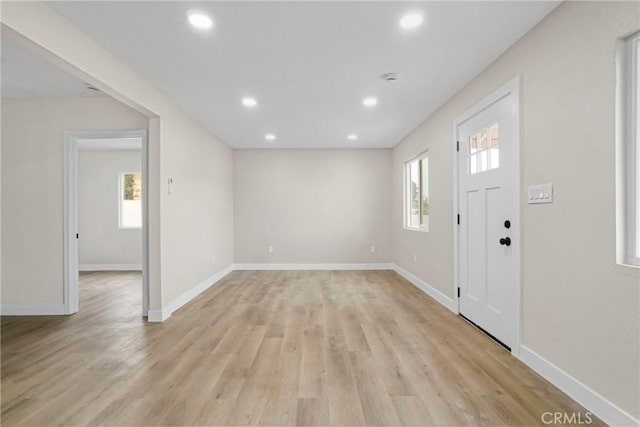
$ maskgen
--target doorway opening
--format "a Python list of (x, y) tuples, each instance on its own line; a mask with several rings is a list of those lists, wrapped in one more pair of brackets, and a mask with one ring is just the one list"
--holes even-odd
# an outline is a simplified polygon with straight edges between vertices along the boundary
[(65, 242), (65, 262), (64, 303), (66, 314), (72, 314), (80, 311), (80, 272), (90, 276), (93, 272), (124, 272), (141, 272), (141, 310), (143, 316), (147, 316), (149, 307), (147, 205), (147, 130), (131, 130), (111, 131), (65, 131)]

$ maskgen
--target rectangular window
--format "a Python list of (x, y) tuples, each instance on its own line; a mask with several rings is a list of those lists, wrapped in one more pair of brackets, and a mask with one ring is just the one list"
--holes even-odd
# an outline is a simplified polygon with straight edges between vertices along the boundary
[(142, 177), (141, 173), (122, 173), (119, 179), (119, 228), (142, 228)]
[(625, 187), (624, 196), (624, 262), (631, 265), (640, 266), (640, 170), (640, 131), (638, 127), (638, 116), (640, 112), (640, 31), (625, 40), (624, 52), (623, 85), (623, 105), (624, 113), (623, 118), (624, 124), (623, 131), (624, 153), (624, 183)]
[(426, 153), (412, 160), (405, 163), (405, 195), (404, 206), (405, 228), (424, 231), (428, 231), (429, 217), (429, 176), (428, 159)]
[(497, 122), (485, 128), (481, 129), (476, 133), (469, 137), (469, 165), (468, 174), (474, 174), (499, 168), (499, 124)]

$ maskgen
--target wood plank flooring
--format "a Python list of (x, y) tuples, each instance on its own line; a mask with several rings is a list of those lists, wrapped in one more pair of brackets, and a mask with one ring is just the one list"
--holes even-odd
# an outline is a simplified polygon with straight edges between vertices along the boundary
[[(146, 323), (140, 316), (140, 274), (127, 272), (82, 274), (81, 279), (81, 312), (70, 317), (3, 317), (1, 335), (1, 407), (2, 425), (413, 425), (542, 425), (541, 416), (546, 411), (586, 414), (586, 410), (556, 389), (472, 326), (439, 305), (396, 274), (389, 271), (235, 271), (161, 324)], [(593, 415), (593, 425), (603, 425)]]

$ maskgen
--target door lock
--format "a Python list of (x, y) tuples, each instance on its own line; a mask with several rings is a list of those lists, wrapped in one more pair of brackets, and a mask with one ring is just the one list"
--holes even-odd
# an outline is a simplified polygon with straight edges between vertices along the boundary
[(503, 245), (510, 246), (511, 245), (511, 241), (510, 237), (505, 237), (507, 238), (501, 238), (499, 242), (501, 244), (499, 245)]

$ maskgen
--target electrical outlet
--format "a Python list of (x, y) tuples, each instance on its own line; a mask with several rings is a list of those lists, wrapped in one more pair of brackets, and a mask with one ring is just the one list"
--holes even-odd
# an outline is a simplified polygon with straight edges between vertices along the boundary
[(274, 246), (269, 246), (268, 248), (268, 252), (271, 253), (275, 252), (274, 251)]
[(371, 253), (375, 253), (376, 252), (376, 248), (375, 245), (371, 245), (373, 246), (370, 246), (370, 251)]

